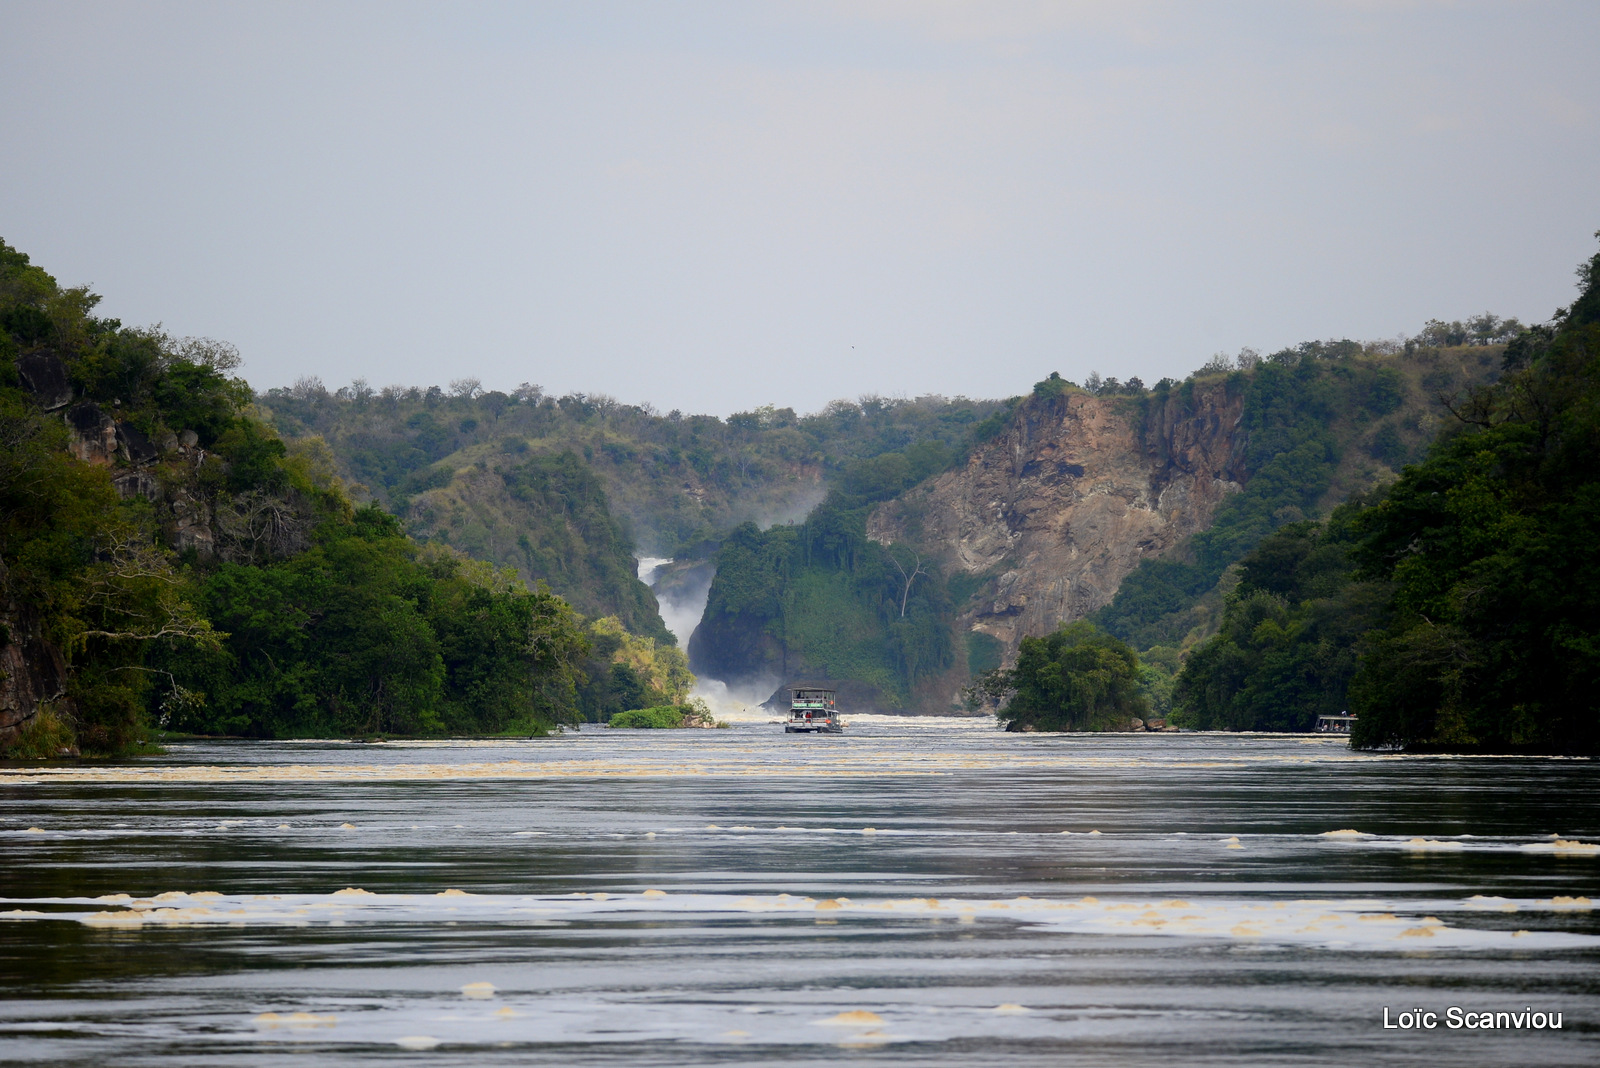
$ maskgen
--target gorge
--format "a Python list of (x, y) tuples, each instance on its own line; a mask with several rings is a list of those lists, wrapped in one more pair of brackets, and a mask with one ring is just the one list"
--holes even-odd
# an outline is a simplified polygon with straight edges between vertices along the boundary
[[(24, 546), (68, 515), (19, 475), (51, 467), (93, 489), (83, 529), (116, 549), (75, 576), (63, 557), (60, 602), (119, 606), (79, 639), (70, 610), (39, 616), (44, 572), (8, 554), (0, 709), (12, 735), (50, 703), (80, 726), (60, 733), (111, 750), (133, 744), (143, 722), (208, 732), (444, 731), (603, 718), (644, 701), (675, 701), (687, 667), (725, 711), (754, 709), (793, 682), (832, 684), (855, 711), (961, 714), (974, 676), (1013, 664), (1022, 638), (1087, 618), (1140, 653), (1148, 691), (1166, 701), (1187, 654), (1217, 633), (1240, 563), (1268, 536), (1387, 486), (1455, 419), (1449, 405), (1496, 379), (1508, 347), (1538, 334), (1491, 315), (1429, 326), (1406, 342), (1312, 341), (1265, 356), (1216, 357), (1182, 382), (1045, 377), (1023, 398), (863, 397), (805, 415), (770, 405), (723, 419), (628, 405), (600, 394), (551, 397), (530, 383), (507, 395), (461, 379), (450, 388), (326, 388), (316, 379), (252, 395), (227, 345), (127, 329), (84, 312), (62, 328), (37, 309), (59, 286), (10, 249), (11, 286), (6, 395), (13, 438), (12, 512)], [(484, 647), (464, 637), (477, 597), (523, 612), (548, 603), (557, 655), (517, 650), (533, 709), (482, 719), (469, 710)], [(398, 631), (340, 623), (344, 653), (311, 638), (353, 603), (392, 604), (415, 641), (403, 658), (377, 652)], [(270, 666), (321, 651), (329, 657), (309, 676)]]

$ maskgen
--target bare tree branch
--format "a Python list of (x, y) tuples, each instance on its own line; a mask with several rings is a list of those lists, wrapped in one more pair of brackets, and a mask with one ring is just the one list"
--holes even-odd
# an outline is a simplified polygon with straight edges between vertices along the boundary
[(904, 586), (900, 606), (900, 619), (905, 617), (910, 590), (916, 578), (927, 574), (920, 559), (920, 554), (912, 549), (915, 560), (913, 569), (908, 572), (891, 549), (886, 548), (885, 553), (899, 570), (904, 582)]

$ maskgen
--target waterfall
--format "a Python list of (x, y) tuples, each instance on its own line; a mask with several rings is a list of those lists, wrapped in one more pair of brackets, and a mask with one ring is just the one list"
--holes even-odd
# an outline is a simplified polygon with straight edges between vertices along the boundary
[[(691, 637), (703, 616), (715, 568), (708, 561), (675, 568), (676, 561), (668, 558), (640, 557), (638, 563), (638, 576), (656, 595), (662, 620), (677, 639), (680, 647), (686, 651)], [(773, 714), (759, 707), (782, 681), (775, 677), (731, 687), (721, 679), (698, 676), (692, 695), (704, 699), (716, 718), (732, 722), (767, 722)]]

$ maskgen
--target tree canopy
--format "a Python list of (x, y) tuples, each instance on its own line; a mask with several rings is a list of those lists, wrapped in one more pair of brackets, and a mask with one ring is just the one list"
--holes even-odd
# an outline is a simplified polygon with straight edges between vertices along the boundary
[[(444, 546), (420, 547), (384, 510), (352, 504), (319, 438), (287, 444), (252, 413), (250, 387), (233, 375), (238, 355), (224, 343), (126, 327), (93, 314), (98, 298), (86, 290), (64, 288), (17, 250), (0, 241), (0, 651), (0, 686), (27, 697), (24, 720), (0, 725), (0, 744), (13, 753), (48, 756), (69, 747), (100, 754), (128, 752), (157, 727), (198, 732), (274, 736), (535, 732), (586, 714), (584, 696), (599, 634), (556, 595)], [(681, 652), (667, 697), (686, 690)]]
[(1600, 467), (1600, 254), (1579, 267), (1581, 297), (1550, 324), (1521, 330), (1506, 346), (1499, 380), (1461, 391), (1449, 401), (1454, 425), (1390, 486), (1335, 512), (1325, 524), (1292, 524), (1265, 539), (1245, 558), (1219, 634), (1189, 656), (1177, 686), (1178, 716), (1196, 726), (1307, 729), (1316, 715), (1348, 709), (1358, 715), (1351, 742), (1357, 747), (1468, 752), (1596, 753), (1600, 742)]
[(1084, 620), (1064, 625), (1050, 635), (1023, 638), (1015, 667), (1009, 671), (993, 673), (984, 683), (992, 695), (1011, 694), (999, 714), (1009, 731), (1087, 731), (1128, 730), (1133, 721), (1149, 716), (1149, 706), (1140, 686), (1138, 657), (1127, 644)]

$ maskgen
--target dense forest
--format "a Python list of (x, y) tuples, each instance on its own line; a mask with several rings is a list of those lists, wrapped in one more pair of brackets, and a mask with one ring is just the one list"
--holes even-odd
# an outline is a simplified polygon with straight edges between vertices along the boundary
[(1426, 448), (1440, 408), (1437, 398), (1482, 384), (1491, 378), (1505, 343), (1521, 326), (1487, 314), (1474, 321), (1477, 330), (1434, 322), (1397, 352), (1392, 346), (1363, 346), (1352, 341), (1308, 342), (1263, 357), (1242, 359), (1230, 370), (1217, 363), (1200, 370), (1190, 381), (1226, 374), (1228, 388), (1242, 395), (1246, 463), (1250, 473), (1242, 491), (1225, 502), (1208, 530), (1196, 534), (1178, 555), (1146, 561), (1120, 585), (1113, 601), (1093, 615), (1093, 622), (1139, 649), (1183, 646), (1198, 625), (1204, 632), (1221, 599), (1218, 585), (1231, 567), (1273, 530), (1326, 512), (1340, 501), (1380, 485)]
[[(609, 617), (587, 620), (551, 591), (443, 545), (419, 545), (386, 510), (352, 503), (321, 440), (285, 441), (252, 413), (252, 391), (234, 373), (239, 355), (225, 343), (173, 337), (93, 315), (98, 298), (84, 288), (63, 288), (24, 254), (0, 242), (0, 725), (7, 753), (128, 753), (144, 741), (150, 728), (263, 736), (537, 732), (561, 721), (683, 701), (692, 682), (682, 651)], [(524, 468), (520, 487), (531, 496), (548, 492), (548, 479), (572, 476), (557, 457), (548, 468)]]
[(1334, 512), (1325, 522), (1289, 525), (1262, 541), (1244, 560), (1219, 633), (1189, 657), (1177, 685), (1178, 717), (1193, 726), (1230, 729), (1307, 729), (1318, 713), (1348, 709), (1358, 714), (1353, 745), (1448, 751), (1583, 753), (1600, 752), (1600, 469), (1600, 254), (1579, 268), (1581, 297), (1546, 325), (1519, 332), (1503, 350), (1503, 372), (1496, 381), (1450, 397), (1451, 426), (1397, 481)]
[(979, 674), (967, 691), (969, 701), (1001, 706), (1001, 720), (1009, 731), (1124, 731), (1142, 728), (1152, 709), (1137, 656), (1131, 647), (1086, 620), (1064, 624), (1049, 635), (1023, 638), (1015, 666), (1009, 669), (995, 668)]
[(866, 535), (872, 507), (965, 460), (973, 444), (1001, 431), (1009, 420), (1047, 420), (1065, 394), (1090, 392), (1128, 409), (1136, 425), (1155, 426), (1161, 412), (1187, 412), (1198, 388), (1218, 384), (1241, 401), (1246, 481), (1221, 507), (1213, 523), (1167, 556), (1147, 560), (1123, 581), (1112, 602), (1090, 617), (1095, 626), (1141, 653), (1137, 670), (1145, 708), (1161, 717), (1169, 713), (1183, 655), (1219, 628), (1225, 594), (1237, 579), (1237, 562), (1274, 531), (1315, 516), (1353, 493), (1368, 492), (1425, 450), (1435, 425), (1436, 392), (1464, 389), (1491, 379), (1506, 341), (1521, 325), (1486, 314), (1468, 325), (1433, 322), (1411, 343), (1310, 342), (1263, 357), (1248, 352), (1237, 360), (1215, 360), (1182, 382), (1165, 379), (1152, 386), (1094, 376), (1082, 386), (1053, 374), (976, 425), (962, 450), (921, 446), (846, 465), (822, 504), (802, 523), (738, 530), (722, 544), (704, 618), (691, 643), (691, 662), (719, 678), (828, 680), (846, 690), (852, 706), (893, 710), (923, 706), (972, 677), (998, 669), (1001, 649), (984, 634), (956, 626), (963, 604), (993, 597), (994, 574), (944, 573), (934, 561), (942, 546), (877, 542)]
[(919, 678), (945, 670), (953, 664), (954, 646), (949, 621), (951, 607), (944, 576), (909, 546), (879, 544), (866, 537), (866, 516), (872, 507), (947, 466), (962, 454), (935, 441), (849, 463), (828, 495), (802, 524), (774, 526), (763, 533), (753, 523), (739, 527), (723, 542), (715, 557), (716, 573), (703, 618), (690, 643), (691, 661), (699, 668), (728, 681), (807, 677), (837, 684), (853, 707), (904, 708)]
[[(1146, 709), (1192, 729), (1309, 731), (1320, 716), (1356, 711), (1355, 746), (1449, 751), (1591, 753), (1600, 748), (1594, 689), (1597, 642), (1595, 477), (1600, 263), (1599, 255), (1580, 269), (1583, 296), (1548, 325), (1527, 329), (1486, 315), (1468, 324), (1435, 322), (1404, 347), (1400, 364), (1362, 361), (1354, 347), (1312, 343), (1227, 371), (1241, 393), (1253, 471), (1248, 482), (1177, 555), (1144, 563), (1124, 581), (1110, 605), (1052, 635), (1026, 638), (1014, 667), (981, 673), (967, 692), (973, 704), (998, 705), (1012, 729), (1123, 729)], [(1434, 366), (1423, 382), (1440, 391), (1441, 432), (1391, 479), (1359, 488), (1321, 520), (1314, 518), (1337, 493), (1341, 465), (1360, 442), (1350, 430), (1384, 419), (1365, 439), (1374, 455), (1402, 404), (1403, 372)], [(1493, 374), (1450, 380), (1435, 368), (1471, 352), (1496, 361)]]
[(509, 394), (485, 389), (466, 378), (446, 389), (394, 386), (375, 391), (359, 381), (332, 391), (314, 379), (256, 397), (258, 410), (288, 441), (322, 439), (358, 497), (369, 497), (399, 516), (412, 538), (456, 547), (471, 556), (516, 569), (527, 583), (543, 580), (585, 614), (620, 617), (630, 631), (670, 642), (653, 596), (634, 573), (635, 554), (705, 561), (739, 524), (801, 521), (854, 464), (916, 445), (937, 445), (958, 454), (978, 425), (1004, 408), (1000, 402), (934, 397), (837, 401), (811, 416), (769, 406), (727, 417), (664, 413), (595, 393), (551, 397), (530, 383)]
[[(1203, 729), (1306, 730), (1321, 713), (1357, 711), (1356, 746), (1471, 751), (1596, 751), (1596, 568), (1600, 255), (1582, 266), (1580, 300), (1533, 329), (1488, 314), (1463, 323), (1433, 322), (1403, 345), (1326, 341), (1212, 362), (1182, 382), (1047, 379), (1012, 401), (862, 398), (806, 416), (770, 406), (723, 420), (622, 404), (602, 395), (486, 392), (470, 378), (442, 388), (326, 389), (314, 380), (254, 395), (231, 346), (97, 318), (95, 294), (67, 287), (0, 242), (0, 735), (12, 754), (132, 752), (156, 729), (262, 737), (536, 733), (559, 723), (683, 705), (694, 683), (689, 664), (730, 682), (805, 678), (838, 683), (849, 706), (909, 710), (966, 681), (1016, 729), (1121, 729), (1147, 715)], [(997, 641), (957, 625), (965, 606), (992, 598), (997, 575), (948, 571), (916, 534), (868, 537), (873, 510), (965, 463), (976, 447), (1076, 393), (1108, 398), (1149, 428), (1204, 389), (1237, 405), (1240, 482), (1205, 529), (1136, 568), (1089, 619), (1027, 638), (1004, 670)], [(640, 547), (713, 575), (704, 617), (685, 655), (634, 568)]]

